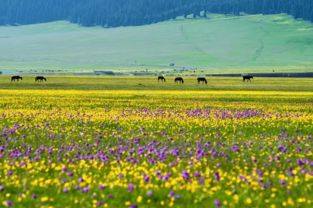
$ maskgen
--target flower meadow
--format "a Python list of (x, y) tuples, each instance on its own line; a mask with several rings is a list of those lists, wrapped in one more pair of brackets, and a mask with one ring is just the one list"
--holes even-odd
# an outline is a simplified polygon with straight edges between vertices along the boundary
[(313, 93), (288, 92), (228, 91), (126, 91), (24, 90), (0, 90), (0, 206), (7, 207), (194, 207), (313, 207), (313, 153)]

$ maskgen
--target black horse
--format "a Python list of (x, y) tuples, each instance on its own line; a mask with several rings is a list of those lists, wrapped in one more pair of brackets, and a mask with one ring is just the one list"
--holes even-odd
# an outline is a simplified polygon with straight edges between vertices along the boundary
[(175, 81), (175, 83), (185, 84), (184, 83), (184, 79), (181, 77), (176, 77), (174, 81)]
[(11, 82), (14, 81), (19, 81), (24, 79), (20, 76), (12, 76), (11, 78)]
[(166, 82), (166, 80), (164, 76), (158, 76), (158, 82), (162, 81), (160, 82)]
[(251, 82), (251, 79), (255, 78), (251, 75), (244, 75), (242, 76), (243, 78), (243, 82), (247, 81), (246, 80)]
[(206, 78), (204, 77), (201, 77), (197, 78), (197, 80), (198, 84), (202, 83), (203, 84), (207, 84), (208, 83)]
[(35, 77), (35, 82), (39, 82), (37, 81), (41, 82), (45, 81), (46, 83), (47, 79), (43, 76), (39, 76)]

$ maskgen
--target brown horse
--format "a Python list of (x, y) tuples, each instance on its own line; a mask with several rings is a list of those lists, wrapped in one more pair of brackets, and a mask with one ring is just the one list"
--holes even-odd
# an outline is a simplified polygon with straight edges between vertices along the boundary
[(251, 75), (244, 75), (242, 76), (243, 78), (243, 82), (247, 81), (246, 80), (251, 82), (251, 79), (255, 78)]
[(164, 76), (158, 76), (158, 82), (162, 81), (160, 82), (166, 82), (166, 80)]
[(24, 79), (20, 76), (12, 76), (11, 78), (11, 82), (13, 81), (15, 81), (13, 82), (22, 80)]
[(198, 84), (202, 83), (203, 84), (207, 84), (208, 83), (206, 78), (204, 77), (198, 77), (197, 80)]
[(45, 81), (46, 83), (47, 79), (43, 76), (39, 76), (35, 77), (35, 82), (39, 82), (37, 81), (41, 82)]
[(174, 81), (176, 83), (184, 84), (184, 79), (181, 77), (176, 77)]

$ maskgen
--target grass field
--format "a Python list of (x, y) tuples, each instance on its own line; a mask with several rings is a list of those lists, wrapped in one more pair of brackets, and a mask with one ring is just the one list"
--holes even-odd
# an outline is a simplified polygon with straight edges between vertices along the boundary
[(11, 73), (15, 70), (44, 70), (49, 69), (71, 71), (113, 70), (118, 71), (132, 71), (149, 69), (153, 71), (170, 69), (169, 64), (174, 62), (179, 70), (183, 67), (196, 67), (201, 71), (213, 73), (246, 72), (259, 72), (308, 71), (312, 71), (313, 61), (313, 28), (311, 23), (293, 19), (284, 14), (280, 15), (255, 15), (235, 17), (233, 16), (213, 15), (208, 19), (181, 19), (146, 26), (111, 28), (91, 27), (87, 28), (65, 22), (59, 22), (15, 27), (11, 26), (0, 26), (0, 70)]
[(313, 78), (260, 78), (256, 77), (252, 82), (243, 82), (241, 77), (235, 78), (207, 77), (208, 85), (197, 84), (196, 77), (184, 77), (185, 83), (183, 85), (174, 83), (174, 77), (166, 77), (167, 81), (166, 83), (158, 83), (157, 78), (152, 76), (142, 77), (131, 77), (81, 76), (47, 76), (48, 82), (38, 83), (34, 82), (34, 76), (26, 76), (22, 82), (11, 82), (9, 76), (0, 76), (0, 89), (31, 89), (76, 90), (176, 90), (213, 91), (218, 90), (235, 91), (239, 90), (240, 91), (313, 91)]
[(313, 141), (313, 85), (311, 79), (257, 79), (253, 82), (243, 84), (240, 79), (228, 78), (209, 78), (209, 86), (199, 86), (194, 82), (194, 78), (188, 78), (185, 85), (179, 86), (172, 83), (158, 84), (154, 78), (142, 77), (117, 78), (109, 77), (48, 77), (48, 83), (34, 83), (32, 77), (27, 77), (20, 83), (10, 83), (7, 77), (0, 77), (0, 205), (11, 207), (190, 207), (312, 207), (313, 157), (312, 151)]

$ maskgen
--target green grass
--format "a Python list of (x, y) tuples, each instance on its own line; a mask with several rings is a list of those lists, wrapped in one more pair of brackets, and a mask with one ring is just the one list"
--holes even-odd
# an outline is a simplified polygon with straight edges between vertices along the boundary
[(312, 71), (313, 61), (313, 24), (299, 20), (295, 20), (285, 15), (254, 15), (237, 17), (218, 15), (211, 15), (210, 19), (200, 19), (174, 20), (146, 26), (110, 28), (92, 27), (87, 28), (66, 22), (59, 22), (15, 27), (11, 26), (0, 26), (0, 70), (7, 72), (13, 72), (17, 70), (41, 70), (48, 69), (72, 71), (89, 71), (102, 69), (120, 71), (133, 71), (146, 69), (155, 70), (167, 70), (170, 63), (175, 63), (179, 67), (195, 67), (199, 68), (198, 74), (202, 70), (209, 73), (250, 72), (272, 72), (274, 68), (275, 72), (292, 71)]
[(166, 77), (167, 81), (166, 83), (158, 83), (156, 77), (114, 77), (92, 76), (48, 76), (48, 82), (38, 83), (34, 82), (34, 77), (30, 76), (26, 76), (22, 82), (11, 82), (9, 76), (0, 76), (0, 89), (38, 89), (81, 90), (181, 90), (185, 91), (192, 90), (205, 90), (209, 91), (220, 90), (226, 90), (235, 91), (239, 90), (248, 91), (313, 91), (313, 79), (307, 78), (302, 79), (292, 78), (256, 78), (251, 82), (242, 82), (241, 77), (234, 78), (208, 77), (208, 85), (197, 84), (196, 77), (185, 77), (185, 84), (174, 84), (174, 77)]

